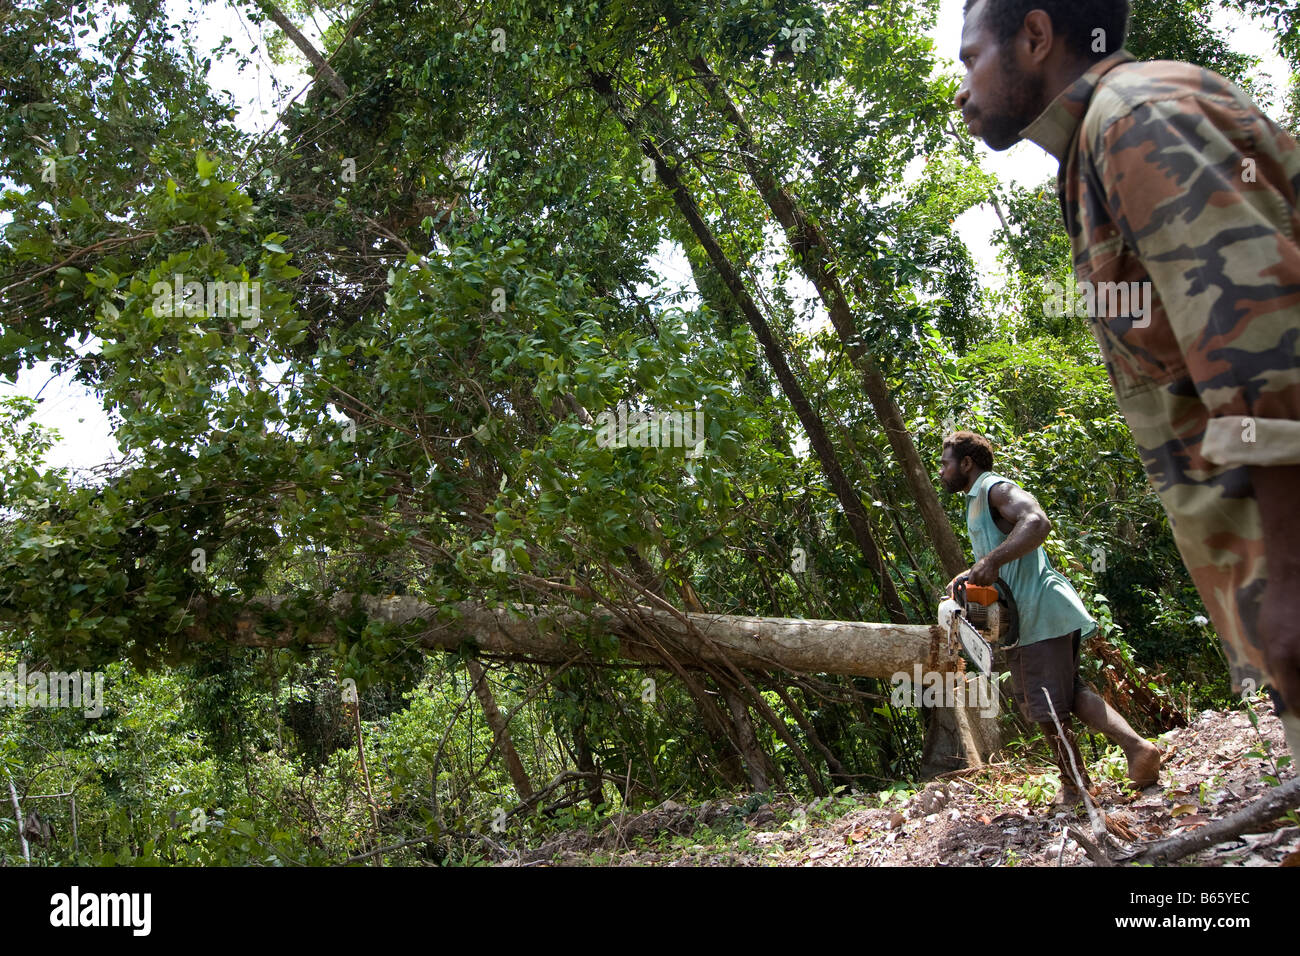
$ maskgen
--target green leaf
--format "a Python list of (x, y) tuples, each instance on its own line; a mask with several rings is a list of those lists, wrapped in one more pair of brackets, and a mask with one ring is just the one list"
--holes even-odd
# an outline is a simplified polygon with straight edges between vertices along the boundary
[(216, 170), (218, 165), (216, 161), (212, 159), (203, 151), (196, 152), (195, 163), (197, 172), (200, 179), (209, 179)]

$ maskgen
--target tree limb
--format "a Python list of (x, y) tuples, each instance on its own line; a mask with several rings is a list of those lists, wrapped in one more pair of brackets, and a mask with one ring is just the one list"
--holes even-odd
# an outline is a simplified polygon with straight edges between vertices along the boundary
[(1283, 815), (1287, 810), (1300, 808), (1300, 777), (1296, 777), (1243, 808), (1219, 820), (1197, 828), (1191, 832), (1173, 836), (1146, 846), (1130, 858), (1130, 862), (1161, 864), (1171, 862), (1244, 833), (1253, 827), (1267, 823)]
[(322, 55), (283, 12), (270, 0), (260, 0), (259, 5), (304, 55), (316, 70), (317, 77), (324, 80), (340, 99), (346, 99), (350, 93), (347, 86)]

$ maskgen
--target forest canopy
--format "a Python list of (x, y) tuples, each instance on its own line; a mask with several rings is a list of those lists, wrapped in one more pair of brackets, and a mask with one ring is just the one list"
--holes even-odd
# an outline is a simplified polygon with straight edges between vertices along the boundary
[[(61, 862), (335, 862), (414, 839), (389, 859), (467, 857), (481, 835), (724, 792), (880, 790), (933, 771), (948, 711), (898, 706), (881, 676), (717, 663), (684, 614), (929, 626), (945, 582), (970, 564), (963, 505), (935, 481), (944, 435), (967, 427), (991, 438), (997, 470), (1034, 492), (1054, 523), (1046, 549), (1100, 624), (1085, 671), (1145, 734), (1233, 700), (1222, 655), (1119, 410), (1087, 323), (1053, 309), (1043, 289), (1074, 281), (1053, 181), (1023, 189), (992, 175), (953, 110), (959, 67), (937, 55), (935, 0), (893, 3), (639, 0), (235, 3), (256, 51), (203, 25), (216, 5), (199, 4), (179, 23), (165, 4), (8, 0), (0, 5), (0, 374), (11, 380), (40, 365), (89, 389), (109, 417), (122, 457), (88, 470), (47, 465), (54, 436), (28, 397), (0, 399), (0, 667), (102, 673), (104, 712), (0, 707), (0, 774), (17, 795), (77, 793), (76, 827), (66, 801), (40, 807), (61, 834), (41, 852)], [(1300, 132), (1300, 15), (1275, 0), (1135, 0), (1129, 48), (1138, 58), (1198, 62), (1281, 105), (1276, 120)], [(282, 92), (260, 127), (209, 76), (221, 57), (302, 66), (309, 82)], [(1225, 10), (1253, 19), (1295, 75), (1273, 90), (1217, 19)], [(996, 279), (983, 275), (956, 221), (976, 207), (995, 212)], [(574, 649), (562, 660), (484, 637), (527, 614), (536, 636)], [(1032, 747), (1034, 729), (1007, 712), (1000, 732)]]

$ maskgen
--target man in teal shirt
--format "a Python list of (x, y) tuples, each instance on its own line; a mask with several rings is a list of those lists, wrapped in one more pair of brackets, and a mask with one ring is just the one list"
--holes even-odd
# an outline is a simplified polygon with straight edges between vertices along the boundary
[[(976, 562), (966, 574), (971, 585), (992, 586), (1000, 577), (1010, 590), (1019, 614), (1019, 641), (1005, 652), (1016, 702), (1025, 718), (1038, 722), (1054, 752), (1062, 776), (1062, 803), (1080, 799), (1069, 757), (1070, 752), (1086, 787), (1091, 785), (1071, 729), (1071, 713), (1121, 747), (1127, 757), (1129, 777), (1138, 788), (1158, 782), (1160, 750), (1142, 737), (1078, 675), (1080, 641), (1098, 628), (1065, 577), (1052, 568), (1042, 547), (1052, 525), (1038, 502), (1015, 483), (993, 472), (992, 448), (986, 438), (969, 431), (958, 431), (944, 440), (940, 479), (947, 492), (966, 494), (968, 527)], [(1065, 732), (1063, 742), (1052, 718), (1053, 708)]]

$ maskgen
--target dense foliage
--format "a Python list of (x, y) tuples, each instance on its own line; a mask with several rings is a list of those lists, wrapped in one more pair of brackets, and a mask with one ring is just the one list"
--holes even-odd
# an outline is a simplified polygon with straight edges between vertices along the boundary
[[(415, 840), (384, 859), (461, 861), (508, 828), (562, 826), (580, 814), (767, 785), (802, 791), (883, 787), (918, 774), (924, 721), (890, 705), (887, 683), (845, 677), (708, 673), (491, 661), (477, 694), (477, 647), (425, 654), (414, 628), (323, 605), (335, 593), (415, 596), (433, 605), (535, 603), (585, 612), (652, 600), (713, 613), (881, 621), (929, 621), (945, 571), (851, 351), (867, 348), (928, 468), (952, 427), (976, 427), (996, 441), (998, 469), (1038, 495), (1055, 523), (1048, 550), (1105, 626), (1089, 676), (1135, 706), (1134, 723), (1154, 733), (1158, 710), (1223, 703), (1227, 673), (1084, 327), (1044, 312), (1042, 286), (1069, 273), (1053, 187), (1008, 191), (984, 170), (949, 110), (956, 79), (927, 38), (936, 3), (628, 2), (338, 3), (310, 9), (333, 24), (319, 40), (331, 65), (266, 133), (242, 130), (231, 98), (205, 82), (209, 61), (227, 48), (169, 24), (159, 5), (22, 0), (4, 6), (0, 59), (0, 374), (48, 360), (94, 390), (113, 420), (125, 460), (91, 474), (45, 467), (49, 440), (25, 399), (0, 403), (0, 670), (101, 670), (105, 712), (0, 708), (0, 772), (54, 829), (34, 858), (62, 862), (320, 863)], [(1245, 82), (1253, 66), (1210, 27), (1211, 1), (1140, 0), (1134, 50), (1200, 61)], [(806, 255), (782, 230), (760, 174), (787, 188), (827, 243), (856, 326), (847, 337), (805, 277)], [(620, 407), (701, 412), (702, 448), (613, 447), (598, 440), (597, 417)], [(885, 576), (874, 569), (804, 431), (805, 414), (817, 415), (866, 510)], [(267, 594), (284, 597), (269, 631), (333, 635), (329, 644), (271, 649), (231, 645), (236, 609)], [(1006, 216), (995, 241), (1009, 281), (985, 287), (953, 221), (989, 201)], [(717, 254), (735, 266), (798, 385), (792, 393), (717, 268)], [(1290, 9), (1234, 1), (1271, 28), (1284, 55), (1299, 61)], [(506, 717), (529, 797), (484, 717), (483, 689)], [(567, 635), (598, 657), (611, 651), (598, 628)], [(681, 195), (692, 199), (708, 234), (682, 216)], [(14, 853), (13, 820), (0, 819), (0, 847)], [(260, 22), (276, 8), (263, 2), (244, 11)], [(206, 301), (173, 294), (197, 281)], [(947, 512), (964, 538), (958, 501)]]

